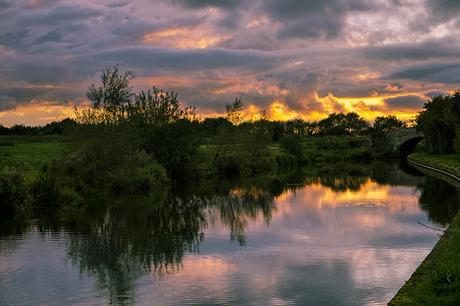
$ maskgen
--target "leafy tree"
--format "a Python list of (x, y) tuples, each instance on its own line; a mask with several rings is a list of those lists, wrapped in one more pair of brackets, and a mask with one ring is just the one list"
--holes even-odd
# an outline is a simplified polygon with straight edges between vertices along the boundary
[(7, 127), (4, 127), (4, 126), (0, 124), (0, 135), (8, 135), (10, 131)]
[(362, 134), (368, 130), (369, 124), (362, 118), (356, 113), (352, 112), (347, 114), (339, 113), (332, 113), (326, 118), (318, 122), (319, 134), (326, 135), (334, 135), (338, 136), (351, 135), (357, 135)]
[(455, 130), (454, 142), (454, 146), (455, 152), (460, 153), (460, 90), (449, 96), (450, 103), (449, 104), (449, 109), (447, 113), (447, 116), (449, 121), (453, 126)]
[(102, 85), (97, 88), (93, 83), (90, 87), (87, 94), (88, 99), (93, 103), (93, 107), (97, 108), (102, 107), (114, 111), (119, 111), (128, 106), (133, 96), (132, 87), (130, 87), (129, 82), (134, 76), (130, 71), (122, 73), (119, 70), (118, 66), (108, 66), (102, 73), (100, 77)]
[(364, 133), (368, 130), (369, 126), (368, 122), (362, 118), (356, 113), (354, 112), (350, 112), (345, 115), (345, 129), (348, 135), (359, 135)]
[(276, 121), (272, 123), (272, 129), (273, 131), (272, 136), (272, 140), (276, 142), (278, 142), (285, 134), (285, 128), (283, 122)]
[(406, 127), (406, 124), (402, 121), (398, 119), (395, 115), (390, 115), (386, 116), (380, 116), (375, 119), (373, 126), (374, 130), (383, 132), (387, 132), (394, 129), (402, 128)]
[(420, 112), (416, 119), (417, 127), (420, 130), (424, 133), (428, 149), (431, 153), (442, 154), (454, 153), (455, 124), (452, 120), (449, 112), (452, 106), (453, 100), (452, 96), (443, 96), (439, 95), (439, 96), (434, 97), (424, 105), (424, 111)]
[(227, 120), (233, 124), (236, 125), (240, 124), (242, 121), (242, 114), (243, 106), (242, 99), (238, 97), (237, 97), (233, 103), (232, 105), (226, 105), (226, 112)]
[(218, 131), (224, 127), (228, 127), (232, 125), (227, 119), (222, 117), (217, 117), (219, 118), (207, 118), (202, 121), (200, 125), (200, 127), (203, 133), (206, 137), (211, 137), (216, 135)]
[(176, 92), (164, 92), (164, 91), (153, 86), (153, 90), (143, 91), (134, 95), (134, 103), (130, 104), (128, 108), (128, 121), (143, 125), (148, 125), (158, 127), (174, 122), (180, 119), (190, 118), (194, 116), (194, 108), (182, 107)]

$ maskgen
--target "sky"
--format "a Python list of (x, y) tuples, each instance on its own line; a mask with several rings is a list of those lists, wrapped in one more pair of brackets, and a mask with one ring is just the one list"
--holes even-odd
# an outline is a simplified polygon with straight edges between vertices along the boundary
[(410, 121), (430, 97), (460, 88), (460, 0), (329, 0), (319, 1), (279, 0), (111, 0), (74, 1), (60, 0), (0, 0), (0, 124), (10, 126), (14, 124), (42, 124), (72, 115), (74, 107), (87, 104), (86, 92), (91, 83), (97, 83), (101, 72), (108, 65), (118, 65), (122, 71), (132, 71), (136, 77), (132, 83), (136, 91), (154, 86), (176, 91), (184, 104), (196, 107), (197, 114), (203, 117), (224, 114), (225, 105), (232, 103), (237, 96), (243, 98), (246, 119), (255, 119), (263, 112), (272, 120), (306, 119), (318, 120), (333, 112), (357, 112), (371, 122), (376, 116), (393, 114)]

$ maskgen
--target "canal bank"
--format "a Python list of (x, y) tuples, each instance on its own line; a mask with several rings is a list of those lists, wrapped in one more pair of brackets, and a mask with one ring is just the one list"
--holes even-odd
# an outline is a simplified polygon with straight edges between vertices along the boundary
[[(454, 218), (449, 226), (431, 252), (390, 302), (389, 306), (404, 305), (460, 305), (460, 211)], [(422, 153), (416, 153), (408, 156), (408, 162), (420, 170), (430, 175), (436, 176), (460, 188), (460, 158), (458, 155), (442, 156), (434, 156)]]

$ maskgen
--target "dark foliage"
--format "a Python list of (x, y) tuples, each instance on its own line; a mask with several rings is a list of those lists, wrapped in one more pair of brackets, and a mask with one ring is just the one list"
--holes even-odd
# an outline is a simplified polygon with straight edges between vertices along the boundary
[(0, 171), (0, 214), (16, 214), (24, 212), (27, 201), (28, 190), (25, 179), (18, 171), (11, 169), (6, 168)]
[(460, 153), (460, 92), (453, 93), (455, 94), (444, 96), (436, 96), (423, 105), (425, 110), (418, 115), (416, 120), (418, 129), (424, 133), (427, 146), (430, 153), (441, 154)]

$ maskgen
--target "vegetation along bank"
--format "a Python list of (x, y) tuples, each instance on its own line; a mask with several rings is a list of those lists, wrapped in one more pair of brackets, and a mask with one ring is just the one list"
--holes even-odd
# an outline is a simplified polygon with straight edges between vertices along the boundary
[[(421, 112), (417, 118), (417, 127), (424, 133), (425, 143), (422, 147), (422, 151), (410, 155), (408, 159), (421, 170), (431, 175), (436, 175), (460, 189), (460, 92), (451, 95), (435, 97), (424, 105), (425, 110)], [(414, 273), (389, 304), (390, 305), (458, 305), (460, 300), (460, 213), (456, 214), (450, 225), (432, 251)], [(446, 203), (438, 203), (443, 206)]]

